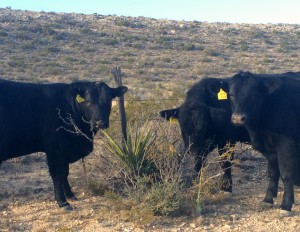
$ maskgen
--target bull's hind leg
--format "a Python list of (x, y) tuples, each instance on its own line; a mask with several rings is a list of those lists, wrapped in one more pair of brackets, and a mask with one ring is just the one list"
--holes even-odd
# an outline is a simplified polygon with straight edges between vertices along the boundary
[(283, 177), (282, 176), (282, 180), (284, 184), (284, 191), (283, 198), (281, 206), (280, 205), (281, 210), (287, 211), (291, 211), (291, 209), (294, 203), (294, 191), (292, 178), (286, 177), (287, 178)]
[(64, 209), (64, 210), (68, 211), (73, 209), (67, 201), (64, 192), (64, 183), (67, 178), (67, 175), (66, 164), (59, 160), (54, 158), (48, 154), (47, 155), (49, 170), (49, 172), (53, 182), (54, 188), (55, 200), (56, 200), (59, 207)]
[(291, 210), (294, 203), (294, 184), (295, 172), (297, 165), (295, 162), (296, 153), (294, 148), (293, 143), (289, 143), (289, 141), (284, 141), (285, 143), (282, 142), (280, 149), (278, 153), (278, 157), (280, 173), (281, 178), (284, 185), (284, 192), (282, 202), (280, 207), (281, 209), (281, 214), (284, 216), (288, 216)]
[(69, 164), (66, 164), (66, 177), (63, 181), (63, 190), (65, 195), (67, 199), (74, 200), (78, 200), (77, 198), (72, 191), (70, 186), (69, 183), (68, 179), (69, 171)]

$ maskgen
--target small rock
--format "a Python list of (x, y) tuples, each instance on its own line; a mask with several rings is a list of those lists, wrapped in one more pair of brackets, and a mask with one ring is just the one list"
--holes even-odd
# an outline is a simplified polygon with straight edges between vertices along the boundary
[(196, 228), (196, 224), (194, 223), (192, 223), (188, 226), (190, 226), (190, 228)]
[(182, 227), (186, 225), (186, 223), (182, 223), (182, 225), (181, 223), (179, 227)]
[(226, 225), (225, 224), (223, 228), (226, 229), (231, 229), (231, 226), (227, 224)]
[(232, 221), (239, 220), (239, 216), (235, 214), (231, 215), (231, 217)]

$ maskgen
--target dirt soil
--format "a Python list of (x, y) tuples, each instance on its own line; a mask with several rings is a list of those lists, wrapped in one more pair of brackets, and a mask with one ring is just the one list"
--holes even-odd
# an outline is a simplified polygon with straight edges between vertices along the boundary
[(231, 197), (224, 197), (221, 193), (211, 197), (205, 206), (206, 211), (202, 216), (178, 217), (174, 218), (162, 217), (157, 217), (153, 222), (146, 225), (137, 225), (131, 222), (124, 222), (111, 210), (104, 197), (87, 194), (82, 184), (82, 166), (78, 163), (71, 165), (70, 180), (73, 189), (80, 201), (70, 202), (75, 208), (73, 212), (65, 212), (58, 208), (54, 200), (52, 183), (48, 171), (44, 155), (38, 154), (3, 162), (0, 168), (0, 231), (101, 231), (200, 231), (273, 231), (300, 231), (300, 190), (295, 187), (295, 203), (292, 216), (279, 218), (279, 207), (282, 197), (282, 183), (280, 183), (279, 196), (275, 201), (274, 208), (268, 209), (260, 209), (259, 202), (263, 199), (267, 184), (266, 161), (260, 154), (254, 153), (241, 160), (240, 165), (234, 166), (233, 171), (234, 190)]

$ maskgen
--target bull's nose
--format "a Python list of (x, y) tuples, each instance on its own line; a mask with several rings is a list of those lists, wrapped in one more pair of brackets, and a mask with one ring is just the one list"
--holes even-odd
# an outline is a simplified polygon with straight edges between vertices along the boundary
[(233, 124), (240, 125), (244, 125), (246, 120), (246, 115), (242, 113), (235, 113), (233, 114), (232, 115), (231, 120)]

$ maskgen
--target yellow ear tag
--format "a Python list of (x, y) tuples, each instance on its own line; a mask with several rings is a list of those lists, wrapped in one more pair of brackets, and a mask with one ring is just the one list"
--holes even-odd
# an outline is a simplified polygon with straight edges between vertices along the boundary
[(218, 93), (218, 100), (227, 100), (228, 98), (227, 99), (227, 94), (221, 87), (220, 90)]
[(79, 104), (80, 103), (85, 102), (85, 99), (81, 96), (78, 94), (77, 93), (76, 100)]
[(169, 119), (170, 123), (177, 123), (178, 121), (178, 119), (174, 117), (170, 117)]

